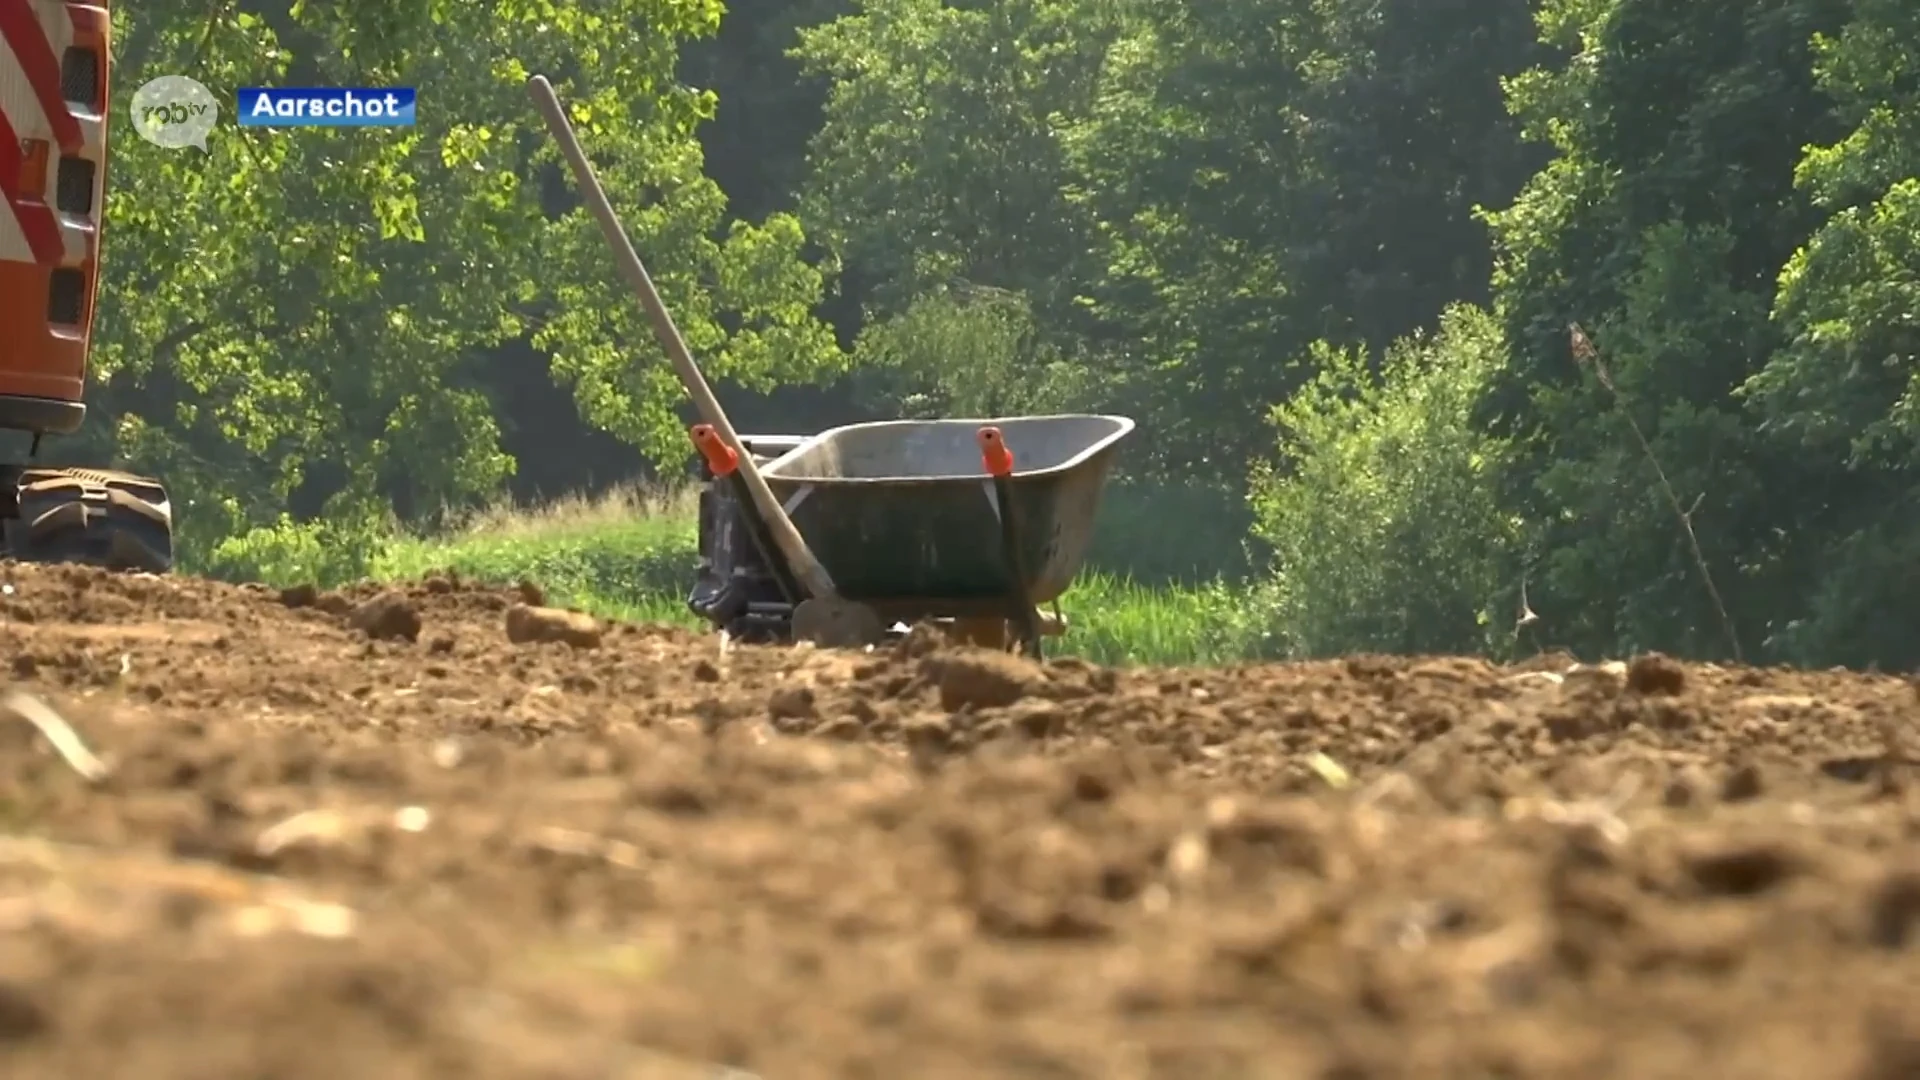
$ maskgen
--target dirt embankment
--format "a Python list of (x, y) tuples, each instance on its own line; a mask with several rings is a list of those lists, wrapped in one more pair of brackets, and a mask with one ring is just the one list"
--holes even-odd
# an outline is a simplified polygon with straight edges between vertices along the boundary
[(701, 1077), (718, 1061), (771, 1078), (1459, 1078), (1713, 1077), (1887, 1080), (1920, 1076), (1920, 807), (1915, 688), (1894, 677), (1684, 667), (1649, 658), (1630, 669), (1499, 669), (1473, 660), (1364, 658), (1306, 666), (1117, 673), (1063, 660), (1042, 667), (920, 639), (876, 655), (720, 648), (714, 639), (514, 613), (526, 597), (441, 580), (395, 594), (318, 595), (5, 566), (0, 623), (17, 696), (0, 728), (0, 1075), (154, 1080)]

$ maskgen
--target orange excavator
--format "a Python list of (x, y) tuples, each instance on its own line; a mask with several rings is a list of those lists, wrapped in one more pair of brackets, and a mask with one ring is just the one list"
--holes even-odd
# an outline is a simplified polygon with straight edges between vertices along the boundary
[(35, 463), (45, 437), (73, 434), (86, 420), (84, 392), (99, 273), (108, 147), (108, 79), (110, 18), (106, 0), (0, 0), (0, 430), (22, 433), (32, 440), (24, 462), (0, 462), (0, 556), (34, 562), (70, 562), (164, 574), (173, 566), (172, 511), (165, 489), (157, 480), (109, 470), (41, 466)]

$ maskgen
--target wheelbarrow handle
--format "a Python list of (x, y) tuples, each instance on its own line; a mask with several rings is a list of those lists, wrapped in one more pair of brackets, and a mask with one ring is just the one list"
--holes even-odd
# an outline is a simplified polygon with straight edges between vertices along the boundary
[(746, 523), (750, 541), (769, 570), (787, 603), (796, 605), (806, 598), (791, 569), (781, 553), (763, 517), (760, 513), (740, 467), (740, 454), (725, 442), (710, 424), (695, 424), (690, 429), (690, 437), (713, 476), (727, 483)]
[(1024, 650), (1036, 660), (1042, 658), (1042, 619), (1032, 601), (1030, 580), (1024, 562), (1021, 545), (1023, 530), (1014, 500), (1011, 480), (1015, 470), (1015, 460), (1000, 428), (989, 425), (980, 428), (977, 437), (984, 468), (991, 479), (998, 504), (1003, 555), (1013, 581), (1009, 599), (1021, 628)]

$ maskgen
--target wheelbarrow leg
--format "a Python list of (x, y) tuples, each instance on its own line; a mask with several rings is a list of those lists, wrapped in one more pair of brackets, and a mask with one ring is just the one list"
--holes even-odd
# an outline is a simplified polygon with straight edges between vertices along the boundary
[(985, 469), (991, 478), (998, 505), (1003, 556), (1013, 583), (1009, 597), (1015, 622), (1019, 627), (1023, 651), (1036, 660), (1043, 657), (1041, 616), (1031, 600), (1031, 587), (1020, 545), (1023, 533), (1012, 494), (1013, 456), (999, 428), (987, 426), (980, 429), (977, 436)]

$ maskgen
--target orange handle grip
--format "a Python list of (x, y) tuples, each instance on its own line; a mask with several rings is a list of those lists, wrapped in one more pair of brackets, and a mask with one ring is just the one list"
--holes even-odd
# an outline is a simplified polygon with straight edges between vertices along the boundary
[(980, 429), (974, 440), (980, 444), (980, 464), (986, 466), (988, 476), (1008, 477), (1013, 475), (1013, 451), (1007, 449), (1007, 436), (1000, 434), (1000, 428), (989, 426)]
[(692, 440), (704, 459), (710, 471), (715, 477), (722, 478), (732, 475), (739, 468), (739, 458), (737, 452), (723, 441), (712, 426), (707, 424), (697, 424), (690, 429)]

